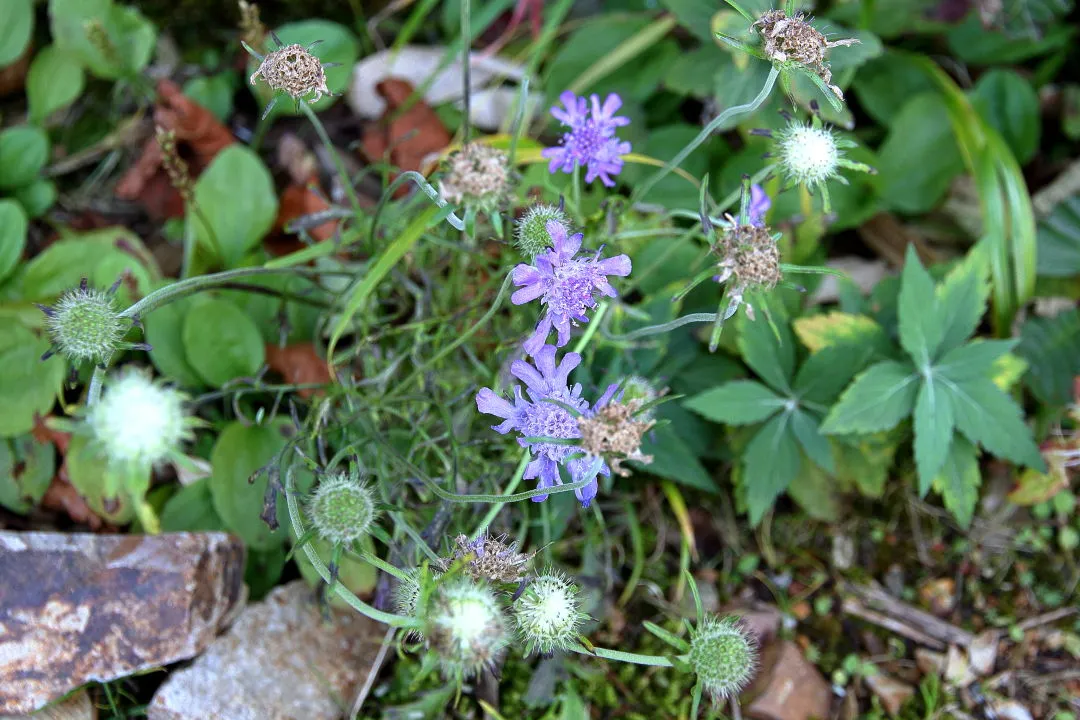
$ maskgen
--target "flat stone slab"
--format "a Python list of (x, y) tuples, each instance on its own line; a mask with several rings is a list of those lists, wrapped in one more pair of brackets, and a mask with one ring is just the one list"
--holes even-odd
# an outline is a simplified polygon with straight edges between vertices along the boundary
[(351, 610), (332, 610), (329, 621), (325, 621), (314, 592), (303, 580), (275, 588), (263, 601), (248, 606), (229, 630), (189, 667), (172, 674), (156, 693), (148, 709), (148, 720), (333, 720), (344, 717), (369, 672), (387, 628)]
[(244, 602), (245, 594), (243, 583), (244, 549), (239, 539), (224, 533), (175, 533), (154, 536), (0, 532), (0, 714), (30, 714), (88, 681), (107, 681), (188, 658), (203, 651)]

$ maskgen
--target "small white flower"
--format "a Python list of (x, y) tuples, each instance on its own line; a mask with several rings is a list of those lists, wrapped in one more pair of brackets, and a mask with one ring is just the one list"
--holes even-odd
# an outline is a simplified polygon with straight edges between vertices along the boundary
[(428, 638), (431, 647), (441, 658), (448, 675), (466, 678), (474, 675), (484, 668), (493, 666), (509, 641), (503, 613), (494, 593), (487, 585), (475, 583), (466, 577), (460, 577), (439, 585), (426, 608), (424, 635)]
[(559, 572), (547, 572), (531, 581), (512, 608), (520, 636), (526, 644), (526, 654), (535, 651), (548, 656), (555, 651), (568, 649), (577, 642), (580, 626), (586, 615), (581, 612), (578, 588)]
[(789, 176), (799, 184), (811, 186), (824, 181), (836, 173), (840, 152), (833, 135), (828, 129), (799, 124), (793, 124), (779, 138), (780, 160)]
[(130, 464), (141, 467), (148, 467), (161, 463), (178, 451), (182, 442), (190, 437), (192, 424), (183, 407), (184, 396), (178, 391), (161, 385), (142, 372), (129, 368), (106, 385), (103, 398), (90, 408), (87, 420), (93, 436), (110, 462), (116, 464)]

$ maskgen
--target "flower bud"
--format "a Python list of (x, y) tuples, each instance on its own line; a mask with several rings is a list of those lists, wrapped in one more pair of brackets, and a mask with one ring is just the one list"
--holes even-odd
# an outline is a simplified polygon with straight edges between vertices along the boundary
[(139, 467), (150, 467), (166, 460), (172, 455), (178, 453), (182, 442), (190, 438), (194, 422), (186, 413), (183, 406), (184, 395), (175, 389), (163, 386), (143, 372), (129, 368), (107, 384), (102, 399), (90, 407), (87, 420), (90, 431), (107, 459), (114, 464), (129, 464)]
[(555, 651), (566, 650), (577, 642), (580, 626), (586, 615), (581, 612), (578, 588), (559, 572), (547, 572), (531, 581), (513, 606), (513, 613), (520, 636), (525, 643), (526, 653), (537, 652), (543, 655), (549, 655)]
[(336, 545), (348, 545), (368, 534), (378, 515), (372, 490), (357, 472), (340, 472), (321, 479), (307, 507), (308, 514), (317, 533), (320, 537)]
[(552, 248), (553, 242), (547, 228), (547, 223), (553, 221), (561, 224), (564, 228), (568, 228), (568, 218), (559, 206), (541, 203), (531, 206), (526, 212), (524, 216), (517, 224), (515, 235), (517, 248), (530, 259), (539, 253)]
[(38, 306), (46, 315), (45, 325), (55, 347), (45, 357), (57, 352), (76, 363), (87, 361), (96, 364), (104, 364), (115, 352), (123, 347), (122, 340), (129, 326), (116, 308), (114, 296), (116, 285), (107, 292), (89, 288), (85, 277), (79, 287), (65, 292), (52, 307)]
[(723, 618), (707, 617), (701, 625), (693, 631), (690, 641), (690, 650), (687, 658), (705, 689), (715, 700), (721, 700), (738, 693), (751, 679), (756, 668), (756, 642), (734, 618)]
[(502, 610), (494, 593), (487, 585), (476, 583), (466, 577), (459, 577), (438, 585), (424, 611), (424, 634), (428, 639), (431, 648), (441, 657), (449, 675), (464, 678), (473, 676), (484, 668), (494, 666), (508, 642), (508, 635)]

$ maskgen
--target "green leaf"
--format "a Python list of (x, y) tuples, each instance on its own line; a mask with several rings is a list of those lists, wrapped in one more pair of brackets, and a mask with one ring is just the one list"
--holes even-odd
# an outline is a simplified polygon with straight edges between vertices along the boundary
[(160, 517), (162, 532), (194, 532), (227, 530), (226, 525), (214, 508), (210, 478), (203, 478), (181, 488), (166, 502)]
[(942, 384), (931, 373), (920, 386), (914, 411), (914, 451), (919, 480), (919, 489), (921, 497), (925, 495), (945, 460), (953, 434), (954, 422), (952, 407), (949, 396)]
[(942, 341), (944, 330), (942, 313), (937, 300), (933, 281), (919, 260), (913, 244), (909, 244), (902, 274), (898, 308), (900, 343), (918, 368), (929, 368)]
[[(275, 32), (285, 45), (296, 44), (307, 46), (316, 41), (322, 41), (311, 49), (311, 54), (319, 58), (322, 63), (340, 63), (339, 67), (325, 69), (326, 83), (331, 92), (340, 95), (346, 90), (359, 54), (359, 44), (354, 34), (346, 26), (327, 20), (313, 19), (286, 24), (276, 28)], [(275, 93), (260, 77), (250, 88), (263, 108)], [(273, 116), (298, 114), (293, 100), (287, 96), (281, 96), (271, 112)], [(309, 103), (313, 110), (320, 112), (336, 103), (336, 97), (325, 96), (317, 102)], [(260, 63), (249, 57), (247, 75), (254, 73)]]
[(85, 85), (85, 76), (82, 66), (73, 55), (53, 44), (45, 47), (36, 54), (30, 66), (26, 80), (26, 92), (31, 120), (40, 124), (52, 113), (71, 104), (82, 92)]
[(0, 132), (0, 167), (3, 171), (0, 175), (0, 190), (9, 191), (32, 183), (48, 160), (49, 154), (49, 142), (45, 132), (35, 127), (25, 126), (16, 126)]
[[(65, 456), (65, 465), (70, 482), (85, 500), (94, 513), (114, 524), (120, 525), (129, 523), (134, 516), (134, 507), (133, 500), (125, 490), (122, 476), (118, 469), (110, 466), (97, 445), (83, 435), (73, 435)], [(150, 469), (146, 469), (147, 477)]]
[(33, 0), (4, 0), (4, 21), (0, 25), (0, 68), (12, 64), (22, 56), (30, 42), (34, 21)]
[(839, 436), (834, 439), (837, 464), (837, 479), (858, 489), (865, 497), (879, 498), (884, 494), (885, 484), (894, 465), (893, 460), (904, 434), (897, 427), (889, 431), (870, 434)]
[(756, 526), (781, 493), (785, 491), (799, 473), (801, 462), (799, 446), (789, 424), (790, 414), (784, 413), (774, 417), (761, 428), (750, 441), (743, 456), (744, 462), (743, 481), (746, 487), (748, 506), (751, 524)]
[(794, 389), (801, 402), (826, 406), (830, 406), (857, 373), (864, 369), (871, 359), (875, 349), (870, 344), (839, 344), (822, 349), (808, 357), (801, 366), (795, 378)]
[(936, 89), (931, 80), (917, 63), (913, 62), (909, 55), (887, 49), (882, 56), (871, 60), (859, 69), (853, 82), (853, 88), (861, 107), (880, 125), (888, 127), (908, 100), (922, 93)]
[(57, 357), (45, 362), (41, 361), (41, 356), (50, 348), (50, 343), (23, 327), (9, 321), (3, 331), (3, 341), (0, 345), (0, 396), (0, 438), (24, 435), (33, 429), (35, 415), (46, 416), (54, 405), (65, 375), (65, 362)]
[(15, 513), (24, 514), (28, 512), (39, 503), (53, 479), (55, 471), (55, 452), (52, 443), (39, 443), (30, 434), (10, 439), (0, 439), (0, 505)]
[(25, 249), (27, 238), (28, 220), (21, 206), (13, 200), (5, 199), (0, 199), (0, 281), (6, 279), (16, 267), (20, 260)]
[(934, 373), (939, 374), (954, 382), (962, 382), (969, 379), (992, 377), (995, 363), (1016, 345), (1016, 340), (977, 340), (947, 352), (934, 368)]
[(221, 387), (234, 378), (253, 375), (265, 363), (265, 347), (257, 326), (236, 306), (224, 300), (212, 298), (191, 306), (186, 313), (182, 325), (182, 339), (188, 363), (205, 382), (215, 387)]
[[(1017, 63), (1067, 46), (1074, 37), (1077, 29), (1070, 23), (1064, 22), (1055, 23), (1037, 37), (1031, 37), (1029, 33), (1005, 33), (998, 31), (987, 31), (976, 13), (969, 13), (966, 20), (950, 28), (946, 34), (950, 54), (962, 62), (979, 65), (999, 65)], [(1022, 17), (1026, 12), (1026, 8), (1021, 8), (1017, 13), (1014, 8), (1013, 16)], [(1031, 0), (1020, 0), (1029, 5)]]
[(957, 428), (971, 441), (979, 444), (989, 452), (1018, 464), (1045, 471), (1046, 466), (1029, 429), (1024, 422), (1022, 412), (1015, 402), (988, 379), (971, 379), (958, 383), (943, 378), (943, 384), (950, 393)]
[(872, 366), (857, 376), (854, 381), (844, 392), (825, 420), (821, 430), (826, 433), (870, 433), (892, 428), (912, 412), (919, 383), (919, 377), (911, 366), (893, 361), (885, 361)]
[(50, 300), (78, 284), (83, 277), (87, 277), (93, 287), (108, 288), (123, 274), (130, 275), (130, 280), (119, 287), (117, 297), (120, 304), (129, 303), (132, 299), (128, 284), (133, 284), (140, 298), (149, 292), (154, 277), (159, 275), (157, 268), (143, 263), (153, 259), (139, 237), (126, 228), (114, 227), (69, 236), (52, 244), (26, 264), (23, 280), (24, 299), (43, 302)]
[(974, 334), (985, 311), (990, 288), (987, 277), (988, 269), (982, 255), (978, 253), (972, 253), (962, 262), (957, 264), (948, 274), (936, 290), (936, 308), (941, 318), (942, 330), (942, 343), (938, 354), (943, 354), (961, 345)]
[(794, 319), (793, 326), (796, 334), (802, 343), (814, 354), (824, 348), (838, 345), (853, 346), (870, 345), (878, 355), (887, 355), (890, 349), (890, 342), (883, 328), (873, 318), (863, 315), (835, 311), (821, 314), (804, 316)]
[(663, 82), (665, 89), (683, 95), (701, 98), (710, 97), (716, 88), (715, 78), (718, 64), (731, 61), (722, 50), (711, 43), (681, 53), (669, 68)]
[(22, 206), (31, 218), (37, 218), (42, 216), (55, 204), (58, 194), (55, 182), (46, 178), (38, 178), (30, 183), (14, 189), (13, 196)]
[[(657, 158), (669, 158), (675, 156), (681, 149), (692, 141), (700, 131), (699, 127), (681, 123), (650, 129), (643, 144), (634, 145), (635, 152)], [(698, 188), (681, 176), (672, 174), (662, 179), (643, 196), (643, 201), (669, 207), (692, 207), (697, 205), (699, 193)], [(656, 171), (654, 167), (632, 164), (625, 167), (621, 175), (623, 180), (630, 186), (643, 182)], [(708, 171), (708, 156), (704, 153), (695, 153), (686, 159), (680, 167), (694, 177), (700, 177)]]
[(145, 339), (152, 347), (149, 353), (151, 361), (160, 372), (183, 387), (195, 389), (203, 387), (205, 383), (188, 361), (183, 340), (183, 327), (185, 315), (190, 308), (208, 299), (204, 297), (191, 296), (164, 305), (156, 309), (143, 320)]
[[(56, 45), (71, 53), (96, 76), (105, 79), (116, 79), (137, 74), (148, 65), (156, 43), (156, 29), (135, 7), (114, 4), (111, 0), (49, 0), (49, 14), (53, 38)], [(91, 27), (96, 27), (105, 33), (105, 45), (91, 40)]]
[(685, 401), (683, 406), (715, 422), (739, 425), (761, 422), (785, 406), (788, 401), (760, 383), (749, 380), (740, 380), (709, 389)]
[(1041, 402), (1061, 406), (1073, 401), (1075, 376), (1080, 375), (1080, 313), (1074, 307), (1051, 318), (1032, 317), (1022, 325), (1017, 353), (1029, 363), (1029, 369), (1025, 377), (1026, 383)]
[(192, 78), (183, 85), (183, 94), (208, 110), (224, 124), (232, 114), (233, 106), (233, 97), (236, 87), (235, 75), (230, 71), (208, 76)]
[(955, 434), (951, 439), (949, 451), (940, 473), (934, 481), (934, 485), (942, 495), (945, 506), (965, 529), (970, 525), (977, 502), (981, 480), (976, 448), (960, 434)]
[(937, 93), (924, 93), (910, 99), (892, 121), (888, 135), (879, 149), (877, 167), (882, 187), (882, 202), (889, 209), (904, 213), (918, 214), (930, 210), (943, 198), (954, 178), (964, 170), (963, 160), (955, 140), (944, 101)]
[(786, 315), (777, 302), (766, 301), (774, 319), (775, 325), (769, 323), (763, 307), (756, 320), (750, 320), (746, 313), (740, 313), (738, 317), (739, 332), (737, 342), (740, 353), (746, 364), (769, 385), (779, 392), (786, 393), (790, 392), (790, 382), (794, 371), (795, 359), (795, 346)]
[(842, 504), (837, 492), (836, 484), (829, 475), (815, 464), (816, 463), (801, 463), (800, 472), (787, 489), (788, 495), (812, 518), (828, 522), (835, 522), (840, 519)]
[(194, 184), (194, 203), (198, 211), (189, 204), (186, 216), (187, 225), (193, 231), (198, 243), (219, 257), (227, 269), (237, 267), (245, 254), (259, 243), (272, 227), (277, 214), (278, 202), (271, 175), (256, 153), (241, 144), (232, 144), (219, 153)]
[(1049, 215), (1040, 220), (1037, 227), (1037, 268), (1039, 276), (1050, 277), (1068, 277), (1080, 273), (1080, 195), (1074, 195), (1057, 204)]
[[(646, 438), (641, 447), (644, 454), (653, 456), (653, 463), (646, 465), (633, 464), (639, 470), (712, 493), (717, 491), (716, 483), (698, 459), (698, 455), (685, 438), (681, 422), (674, 421), (669, 424), (654, 429)], [(658, 417), (665, 417), (666, 405), (658, 408)]]
[[(338, 565), (338, 581), (355, 594), (365, 596), (373, 592), (378, 578), (379, 571), (367, 562), (345, 554)], [(310, 586), (317, 588), (326, 585), (304, 552), (294, 552), (293, 557), (301, 574)], [(331, 544), (317, 536), (308, 541), (324, 563), (329, 564), (333, 554)], [(350, 607), (335, 593), (329, 603), (344, 610)], [(365, 536), (360, 542), (369, 551), (374, 553), (375, 549), (371, 536)], [(289, 526), (293, 544), (297, 540), (292, 533)]]
[(713, 18), (721, 9), (716, 2), (709, 0), (660, 0), (660, 4), (668, 10), (673, 13), (679, 24), (707, 44), (713, 45), (712, 26)]
[(791, 414), (791, 429), (808, 457), (822, 469), (831, 473), (835, 471), (835, 465), (832, 450), (828, 438), (821, 434), (819, 420), (811, 414), (796, 408)]
[[(268, 481), (266, 474), (262, 474), (253, 482), (248, 482), (251, 476), (275, 457), (285, 445), (284, 423), (249, 426), (234, 421), (222, 430), (212, 450), (210, 459), (211, 465), (210, 489), (215, 509), (230, 531), (236, 534), (251, 548), (263, 550), (279, 546), (286, 540), (286, 533), (282, 529), (272, 532), (260, 517)], [(279, 521), (288, 522), (283, 509), (279, 504)]]
[(986, 122), (1000, 133), (1020, 163), (1025, 164), (1033, 158), (1039, 147), (1041, 124), (1039, 98), (1032, 84), (1014, 71), (1005, 69), (993, 69), (980, 77), (972, 91), (972, 104)]

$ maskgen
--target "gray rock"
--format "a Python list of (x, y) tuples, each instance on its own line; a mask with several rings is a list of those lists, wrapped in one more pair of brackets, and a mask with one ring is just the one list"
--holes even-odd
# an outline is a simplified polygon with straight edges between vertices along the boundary
[(343, 716), (366, 677), (383, 638), (385, 627), (351, 610), (333, 610), (331, 622), (324, 621), (314, 592), (301, 580), (274, 589), (265, 600), (247, 607), (232, 627), (189, 667), (172, 674), (155, 695), (148, 709), (148, 720), (201, 720), (212, 717), (218, 720), (332, 720)]
[(814, 665), (806, 659), (798, 645), (790, 641), (783, 640), (773, 644), (762, 653), (762, 670), (747, 693), (755, 695), (744, 711), (748, 716), (757, 720), (809, 720), (813, 718), (823, 719), (831, 717), (831, 707), (832, 693), (829, 685)]
[(51, 705), (39, 711), (29, 715), (6, 715), (0, 716), (0, 720), (96, 720), (98, 716), (97, 710), (85, 689), (78, 691), (63, 701)]
[(0, 713), (16, 714), (33, 712), (88, 681), (106, 681), (192, 657), (206, 647), (245, 599), (243, 581), (244, 549), (239, 539), (223, 533), (181, 533), (152, 536), (5, 532), (0, 532), (0, 672)]

